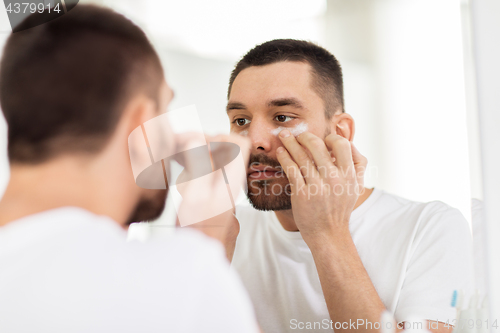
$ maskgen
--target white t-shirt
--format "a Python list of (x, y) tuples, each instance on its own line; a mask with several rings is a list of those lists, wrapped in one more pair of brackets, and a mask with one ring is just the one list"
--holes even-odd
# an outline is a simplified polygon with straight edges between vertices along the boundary
[(225, 259), (223, 248), (216, 242), (195, 231), (183, 230), (167, 241), (146, 243), (126, 242), (126, 231), (108, 217), (98, 216), (78, 208), (66, 207), (47, 211), (20, 219), (0, 228), (0, 332), (106, 332), (176, 332), (258, 332), (253, 309), (245, 290)]
[[(473, 284), (472, 242), (469, 225), (461, 213), (441, 202), (422, 203), (414, 202), (375, 189), (365, 202), (352, 212), (350, 220), (350, 231), (360, 257), (382, 301), (398, 322), (416, 318), (444, 321), (455, 319), (455, 309), (451, 307), (452, 292), (456, 289), (472, 290)], [(312, 254), (299, 232), (290, 232), (283, 229), (274, 212), (262, 212), (247, 206), (238, 210), (236, 215), (240, 222), (241, 227), (232, 263), (240, 275), (253, 301), (259, 324), (265, 333), (296, 332), (298, 327), (307, 327), (307, 323), (330, 323), (329, 315)], [(332, 332), (328, 329), (317, 329), (321, 332)]]

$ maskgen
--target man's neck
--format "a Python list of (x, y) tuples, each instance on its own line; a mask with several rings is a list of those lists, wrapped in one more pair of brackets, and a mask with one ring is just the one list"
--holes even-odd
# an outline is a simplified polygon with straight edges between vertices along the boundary
[[(292, 210), (285, 210), (283, 211), (276, 211), (275, 213), (279, 221), (285, 230), (290, 231), (299, 231), (294, 220)], [(358, 198), (354, 207), (354, 209), (358, 208), (364, 201), (366, 201), (373, 191), (373, 189), (374, 188), (370, 189), (365, 188), (363, 192)]]
[[(118, 172), (110, 172), (102, 161), (90, 161), (84, 158), (70, 157), (72, 158), (62, 158), (39, 165), (11, 165), (11, 177), (4, 195), (0, 202), (0, 226), (23, 217), (52, 209), (68, 206), (78, 207), (99, 215), (106, 215), (122, 225), (124, 224), (133, 207), (134, 198), (130, 195), (131, 191), (126, 184), (120, 183)], [(122, 207), (131, 207), (129, 211)]]

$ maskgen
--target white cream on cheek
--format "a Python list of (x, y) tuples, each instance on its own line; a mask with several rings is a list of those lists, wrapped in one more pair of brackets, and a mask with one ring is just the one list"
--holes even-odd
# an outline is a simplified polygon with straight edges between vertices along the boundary
[(248, 130), (244, 130), (238, 133), (238, 134), (242, 136), (248, 136)]
[(293, 127), (283, 127), (281, 126), (270, 131), (270, 133), (276, 136), (283, 130), (285, 129), (289, 130), (292, 135), (295, 136), (295, 137), (308, 130), (308, 126), (307, 123), (302, 122)]

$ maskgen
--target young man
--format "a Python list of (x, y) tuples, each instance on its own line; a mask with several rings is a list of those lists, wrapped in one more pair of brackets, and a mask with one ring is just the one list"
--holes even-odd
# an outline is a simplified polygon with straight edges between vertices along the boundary
[[(6, 43), (0, 69), (0, 102), (8, 127), (8, 149), (11, 171), (10, 182), (0, 205), (0, 331), (9, 332), (258, 332), (251, 305), (241, 284), (230, 271), (221, 244), (195, 231), (181, 231), (167, 243), (126, 243), (126, 229), (131, 222), (154, 219), (161, 214), (168, 190), (143, 190), (134, 183), (127, 139), (134, 129), (165, 111), (174, 94), (165, 82), (160, 60), (144, 33), (129, 20), (109, 10), (92, 6), (80, 5), (63, 16), (45, 24), (12, 34)], [(32, 15), (23, 24), (28, 25), (38, 18)], [(169, 142), (173, 147), (179, 142)]]
[(407, 322), (415, 318), (431, 321), (429, 329), (436, 332), (450, 331), (445, 322), (453, 324), (455, 310), (450, 306), (453, 290), (472, 288), (471, 235), (466, 221), (459, 211), (439, 202), (423, 203), (413, 202), (376, 189), (363, 188), (363, 172), (367, 161), (352, 144), (355, 130), (353, 117), (344, 112), (342, 73), (336, 58), (323, 48), (309, 42), (293, 40), (274, 40), (255, 47), (238, 62), (230, 78), (227, 111), (231, 124), (231, 131), (249, 137), (252, 143), (248, 181), (248, 197), (253, 207), (241, 207), (236, 214), (241, 226), (232, 263), (241, 276), (256, 308), (258, 321), (265, 332), (314, 331), (353, 330), (375, 331), (383, 311), (388, 310), (398, 322)]

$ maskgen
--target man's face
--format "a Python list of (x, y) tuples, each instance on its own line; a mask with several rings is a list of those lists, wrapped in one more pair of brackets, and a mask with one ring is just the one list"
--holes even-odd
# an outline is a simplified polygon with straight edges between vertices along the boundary
[(313, 89), (311, 83), (311, 68), (309, 64), (301, 62), (279, 62), (270, 65), (249, 67), (240, 72), (233, 83), (229, 98), (227, 109), (229, 119), (231, 123), (231, 132), (249, 137), (252, 143), (250, 166), (247, 172), (248, 192), (248, 197), (254, 207), (260, 210), (284, 210), (291, 209), (289, 182), (284, 174), (276, 157), (276, 148), (283, 146), (278, 136), (281, 129), (288, 129), (295, 135), (306, 130), (324, 139), (330, 131), (330, 121), (326, 120), (324, 102)]
[[(164, 209), (168, 193), (168, 184), (166, 184), (166, 190), (161, 190), (141, 189), (140, 198), (126, 225), (128, 225), (134, 222), (155, 220), (161, 215)], [(173, 97), (173, 90), (164, 82), (161, 89), (158, 108), (156, 116), (166, 112), (168, 106)], [(167, 141), (171, 146), (175, 145), (175, 138), (173, 132), (167, 130), (165, 134), (169, 137)], [(168, 163), (164, 166), (168, 167)]]

